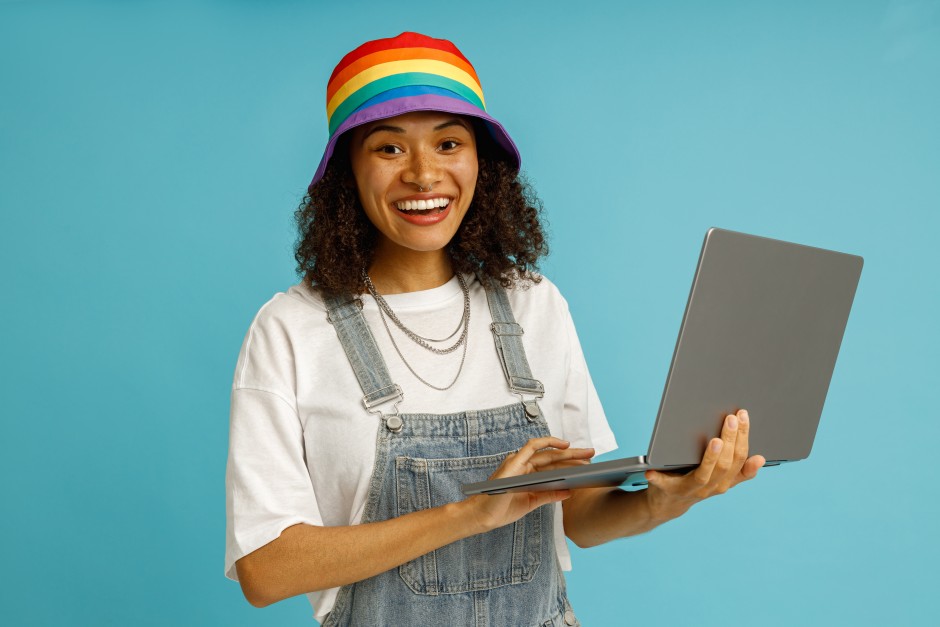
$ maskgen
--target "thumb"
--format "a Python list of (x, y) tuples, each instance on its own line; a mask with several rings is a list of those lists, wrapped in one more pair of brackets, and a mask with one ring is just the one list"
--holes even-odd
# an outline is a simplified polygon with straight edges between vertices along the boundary
[(568, 499), (571, 495), (571, 491), (567, 489), (562, 490), (542, 491), (535, 493), (536, 497), (534, 500), (536, 504), (533, 508), (542, 506), (543, 505)]

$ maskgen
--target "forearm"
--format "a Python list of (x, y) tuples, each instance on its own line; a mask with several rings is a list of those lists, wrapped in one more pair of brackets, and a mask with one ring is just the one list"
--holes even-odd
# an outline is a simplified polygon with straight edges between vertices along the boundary
[(324, 527), (299, 524), (285, 529), (280, 537), (238, 561), (236, 565), (246, 598), (255, 606), (262, 607), (299, 594), (340, 586), (365, 579), (386, 571), (453, 542), (480, 532), (472, 517), (462, 515), (459, 503), (416, 512), (381, 522), (339, 527)]
[(645, 533), (675, 517), (655, 516), (647, 498), (648, 490), (629, 492), (617, 488), (575, 489), (571, 498), (563, 503), (565, 533), (575, 544), (582, 548), (596, 546), (615, 539)]

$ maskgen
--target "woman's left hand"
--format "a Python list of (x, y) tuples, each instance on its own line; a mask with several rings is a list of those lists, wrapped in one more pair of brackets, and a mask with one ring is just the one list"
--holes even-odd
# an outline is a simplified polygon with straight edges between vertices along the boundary
[(646, 491), (650, 516), (656, 521), (661, 522), (675, 518), (683, 514), (694, 504), (717, 494), (722, 494), (742, 482), (754, 478), (766, 460), (760, 455), (748, 456), (749, 415), (743, 408), (735, 414), (726, 416), (720, 438), (713, 438), (708, 444), (701, 463), (698, 468), (685, 474), (668, 473), (657, 471), (646, 471), (646, 478), (650, 487)]

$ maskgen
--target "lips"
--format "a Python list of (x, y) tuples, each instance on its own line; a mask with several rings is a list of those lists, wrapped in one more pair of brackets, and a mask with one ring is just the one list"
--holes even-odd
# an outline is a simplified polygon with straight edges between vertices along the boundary
[(392, 205), (397, 215), (402, 219), (412, 224), (420, 226), (430, 226), (438, 223), (446, 219), (453, 204), (452, 199), (444, 197), (437, 199), (422, 199), (398, 201)]
[(453, 203), (453, 198), (438, 194), (417, 194), (391, 203), (397, 215), (409, 223), (421, 226), (429, 226), (443, 221), (447, 216)]

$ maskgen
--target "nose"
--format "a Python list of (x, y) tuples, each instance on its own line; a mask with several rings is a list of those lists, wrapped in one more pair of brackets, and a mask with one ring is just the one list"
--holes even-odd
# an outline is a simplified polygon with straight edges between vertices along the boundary
[(426, 190), (431, 188), (442, 180), (442, 168), (439, 162), (439, 157), (434, 150), (417, 150), (412, 153), (407, 165), (402, 174), (402, 181), (407, 184), (415, 185)]

